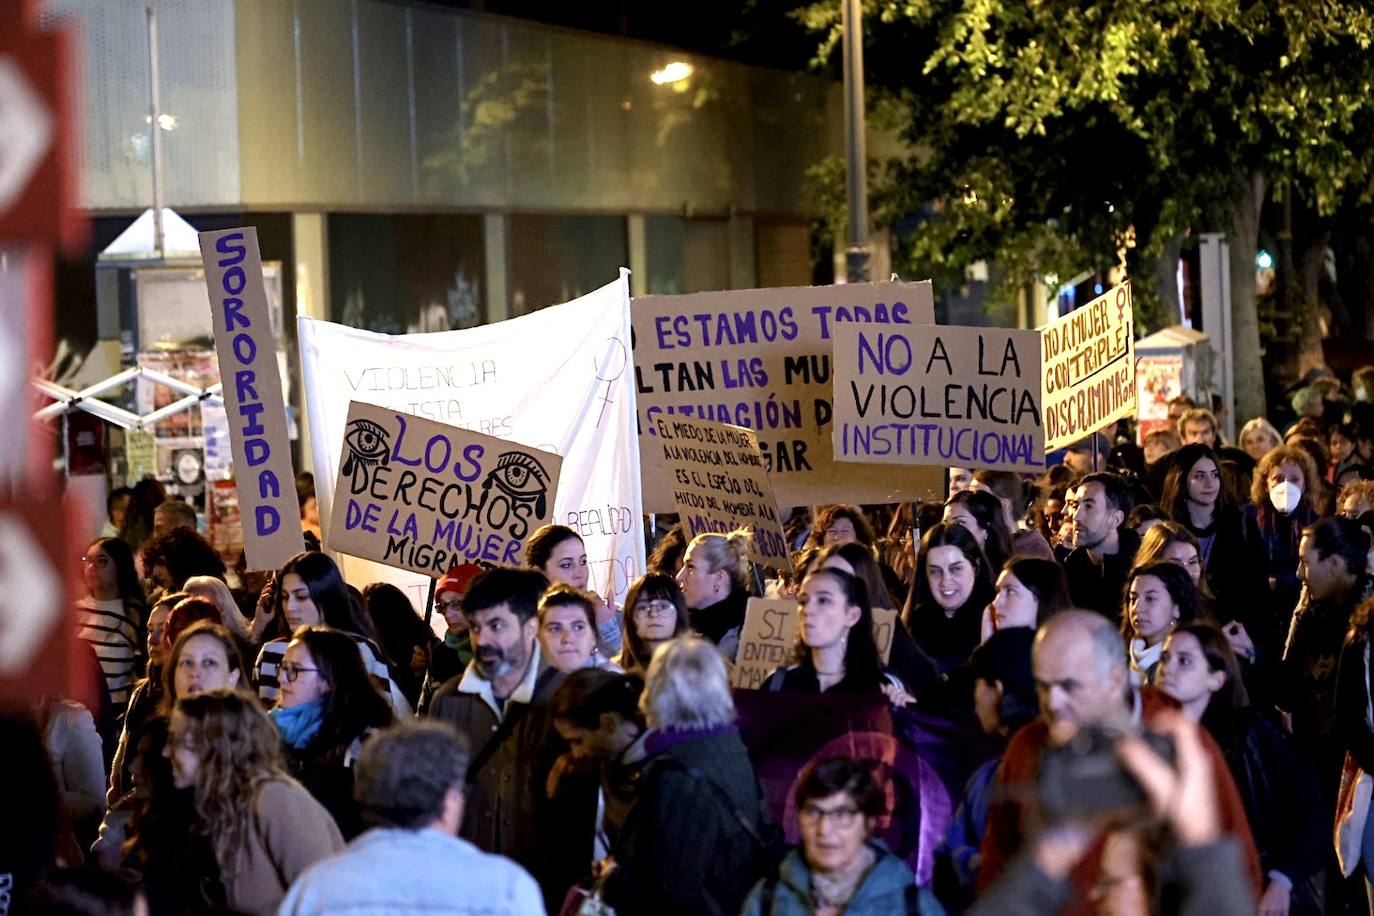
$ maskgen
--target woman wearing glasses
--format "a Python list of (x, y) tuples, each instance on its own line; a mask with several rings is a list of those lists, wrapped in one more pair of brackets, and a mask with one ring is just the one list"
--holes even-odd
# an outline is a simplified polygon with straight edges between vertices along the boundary
[[(254, 679), (260, 698), (269, 705), (277, 699), (279, 686), (278, 668), (293, 634), (301, 627), (324, 625), (346, 633), (352, 638), (379, 693), (388, 699), (395, 714), (405, 716), (411, 712), (409, 703), (392, 676), (375, 638), (375, 632), (361, 604), (352, 597), (336, 564), (326, 554), (306, 551), (292, 558), (275, 574), (270, 600), (259, 605), (259, 613), (271, 617), (264, 630), (273, 637), (263, 645), (254, 668)], [(254, 620), (255, 631), (263, 626)]]
[(796, 792), (797, 816), (802, 840), (801, 847), (788, 853), (773, 876), (766, 877), (753, 888), (742, 910), (742, 916), (780, 916), (784, 914), (841, 914), (853, 915), (919, 913), (914, 873), (874, 835), (877, 821), (885, 812), (886, 794), (865, 763), (841, 756), (815, 764), (803, 775)]
[(672, 577), (662, 573), (649, 573), (635, 582), (628, 591), (623, 611), (622, 628), (624, 635), (624, 646), (616, 662), (627, 671), (645, 672), (656, 648), (688, 631), (688, 612), (681, 589)]
[(171, 717), (165, 755), (170, 760), (174, 787), (194, 795), (194, 824), (186, 840), (193, 845), (202, 835), (211, 848), (218, 875), (219, 892), (206, 895), (220, 898), (228, 909), (254, 914), (274, 914), (292, 881), (314, 863), (342, 849), (344, 843), (329, 813), (285, 771), (276, 730), (253, 696), (237, 691), (217, 690), (179, 698)]
[(353, 780), (352, 766), (365, 737), (373, 731), (391, 724), (393, 717), (390, 707), (373, 686), (352, 636), (326, 626), (300, 627), (287, 647), (280, 668), (278, 704), (268, 713), (280, 733), (289, 770), (333, 816), (345, 838), (351, 838), (361, 831), (361, 818), (352, 796)]

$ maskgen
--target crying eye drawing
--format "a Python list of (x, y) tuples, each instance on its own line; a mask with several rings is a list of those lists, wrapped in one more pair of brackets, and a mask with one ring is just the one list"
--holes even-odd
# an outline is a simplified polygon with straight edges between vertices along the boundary
[(388, 432), (376, 422), (365, 419), (359, 419), (352, 422), (345, 438), (345, 444), (349, 452), (343, 468), (343, 473), (352, 474), (356, 466), (369, 466), (385, 462), (389, 446), (388, 439)]
[(501, 455), (494, 471), (498, 481), (511, 495), (528, 497), (540, 495), (546, 490), (548, 482), (547, 474), (537, 461), (527, 454), (515, 452), (509, 452)]

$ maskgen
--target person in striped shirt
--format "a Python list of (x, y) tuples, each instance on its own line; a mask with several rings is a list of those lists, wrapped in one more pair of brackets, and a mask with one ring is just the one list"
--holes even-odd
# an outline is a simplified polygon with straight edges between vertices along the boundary
[(90, 544), (82, 558), (83, 579), (87, 594), (78, 602), (77, 635), (91, 646), (99, 661), (115, 708), (121, 716), (128, 702), (133, 684), (143, 669), (143, 629), (146, 603), (131, 549), (119, 538), (99, 538)]
[(271, 637), (259, 653), (253, 673), (259, 696), (270, 706), (276, 702), (279, 692), (279, 668), (292, 635), (302, 626), (326, 625), (347, 633), (357, 644), (365, 666), (379, 692), (390, 701), (393, 711), (398, 717), (407, 718), (414, 712), (393, 677), (376, 642), (375, 632), (361, 605), (350, 596), (338, 566), (324, 553), (306, 551), (293, 557), (276, 573), (271, 599), (259, 605), (258, 613), (273, 615), (265, 631)]

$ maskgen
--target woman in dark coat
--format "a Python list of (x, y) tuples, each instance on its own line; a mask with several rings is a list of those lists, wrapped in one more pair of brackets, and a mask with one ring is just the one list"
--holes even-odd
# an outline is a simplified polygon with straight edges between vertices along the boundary
[(613, 854), (616, 867), (604, 882), (604, 901), (620, 913), (652, 913), (658, 916), (738, 913), (750, 889), (762, 874), (761, 847), (765, 803), (745, 747), (734, 723), (735, 712), (723, 659), (715, 647), (702, 639), (683, 637), (658, 649), (651, 663), (641, 707), (650, 731), (645, 740), (646, 759), (636, 802), (630, 810)]
[(1276, 626), (1269, 614), (1257, 614), (1247, 619), (1238, 617), (1238, 609), (1268, 608), (1269, 593), (1264, 579), (1255, 572), (1266, 567), (1266, 555), (1258, 528), (1232, 501), (1223, 483), (1220, 459), (1210, 447), (1200, 443), (1186, 445), (1176, 453), (1164, 486), (1162, 502), (1175, 521), (1187, 527), (1199, 541), (1206, 576), (1215, 596), (1214, 613), (1221, 620), (1239, 619), (1247, 630), (1260, 629), (1248, 634), (1257, 646), (1269, 643)]
[(1266, 884), (1259, 911), (1268, 912), (1286, 908), (1294, 916), (1321, 913), (1324, 894), (1323, 868), (1331, 829), (1324, 815), (1316, 773), (1279, 728), (1249, 705), (1238, 661), (1225, 634), (1211, 623), (1181, 623), (1167, 640), (1156, 686), (1181, 704), (1186, 716), (1201, 723), (1221, 747), (1242, 799), (1261, 862)]
[(951, 522), (943, 522), (932, 527), (922, 539), (915, 572), (915, 581), (903, 616), (917, 645), (934, 660), (942, 673), (946, 674), (966, 661), (980, 641), (983, 612), (994, 596), (993, 573), (984, 553), (974, 535), (962, 526)]

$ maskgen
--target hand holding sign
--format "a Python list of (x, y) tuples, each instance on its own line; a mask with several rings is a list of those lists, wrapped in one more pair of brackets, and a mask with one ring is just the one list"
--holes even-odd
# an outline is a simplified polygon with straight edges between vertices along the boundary
[(432, 576), (442, 576), (453, 563), (478, 561), (511, 565), (519, 564), (525, 537), (550, 520), (561, 461), (557, 455), (360, 402), (350, 404), (328, 540), (330, 548)]

